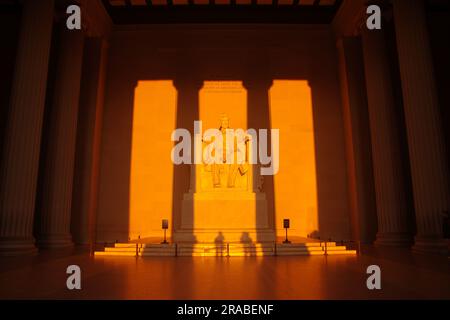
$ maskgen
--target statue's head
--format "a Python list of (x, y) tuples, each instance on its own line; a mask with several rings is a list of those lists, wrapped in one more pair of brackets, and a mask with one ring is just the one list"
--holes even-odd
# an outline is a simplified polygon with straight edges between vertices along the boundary
[(229, 128), (229, 119), (227, 115), (226, 114), (222, 114), (220, 118), (220, 126), (219, 130), (224, 130)]

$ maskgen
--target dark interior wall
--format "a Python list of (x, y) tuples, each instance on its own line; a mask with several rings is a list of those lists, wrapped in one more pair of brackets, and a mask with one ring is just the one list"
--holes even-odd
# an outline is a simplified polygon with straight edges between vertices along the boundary
[[(222, 25), (170, 25), (166, 26), (129, 26), (117, 28), (110, 42), (102, 139), (98, 218), (98, 241), (127, 240), (129, 210), (130, 162), (134, 93), (138, 81), (167, 79), (189, 81), (194, 84), (199, 80), (241, 80), (247, 83), (276, 79), (287, 80), (307, 80), (311, 88), (315, 141), (319, 234), (323, 237), (338, 239), (349, 239), (349, 211), (347, 191), (347, 176), (341, 104), (339, 94), (336, 51), (334, 37), (329, 26), (323, 25), (314, 26)], [(276, 193), (267, 195), (269, 202), (278, 202)], [(185, 88), (176, 86), (181, 93)], [(181, 188), (175, 192), (187, 192)], [(262, 96), (268, 92), (259, 92)], [(280, 212), (280, 217), (287, 213)]]
[(446, 11), (433, 10), (433, 11), (428, 12), (428, 25), (433, 58), (434, 60), (434, 67), (437, 84), (438, 96), (441, 108), (444, 132), (446, 142), (449, 171), (450, 173), (450, 89), (450, 11), (446, 10)]
[(0, 159), (2, 159), (5, 128), (8, 116), (9, 102), (12, 84), (15, 61), (15, 57), (17, 49), (18, 37), (20, 30), (21, 10), (20, 6), (0, 6), (0, 84)]

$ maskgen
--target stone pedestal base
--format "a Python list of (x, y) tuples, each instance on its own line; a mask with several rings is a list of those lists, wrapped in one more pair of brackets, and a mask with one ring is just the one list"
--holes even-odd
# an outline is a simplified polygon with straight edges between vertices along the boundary
[(275, 242), (275, 235), (273, 230), (267, 229), (238, 229), (234, 230), (228, 229), (220, 229), (222, 230), (214, 229), (205, 230), (191, 229), (181, 229), (174, 232), (174, 237), (173, 235), (174, 242), (181, 243), (248, 243)]
[(52, 249), (73, 247), (71, 246), (75, 245), (73, 244), (71, 235), (51, 235), (47, 236), (44, 236), (40, 238), (39, 239), (38, 244), (40, 248)]
[(445, 239), (432, 237), (428, 238), (422, 237), (415, 237), (415, 243), (413, 247), (412, 248), (413, 252), (420, 253), (425, 253), (445, 255), (448, 254), (448, 243)]
[(265, 194), (245, 191), (238, 191), (231, 189), (219, 189), (211, 191), (196, 193), (188, 193), (184, 195), (182, 206), (181, 223), (179, 229), (174, 231), (174, 242), (250, 242), (275, 241), (275, 234), (273, 228), (270, 227), (267, 209), (267, 202)]
[(35, 245), (35, 240), (32, 238), (4, 238), (0, 240), (0, 256), (10, 256), (31, 255), (35, 255), (38, 251)]
[(374, 244), (377, 246), (382, 246), (403, 247), (407, 247), (411, 246), (412, 242), (411, 236), (409, 234), (405, 233), (378, 233), (376, 236), (376, 240)]

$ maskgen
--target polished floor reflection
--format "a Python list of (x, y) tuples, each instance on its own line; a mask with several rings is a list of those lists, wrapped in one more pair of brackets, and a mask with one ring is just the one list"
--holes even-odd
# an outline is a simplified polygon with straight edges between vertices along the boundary
[[(445, 257), (414, 255), (405, 249), (378, 249), (367, 246), (363, 255), (358, 257), (347, 256), (311, 257), (239, 257), (232, 258), (186, 257), (131, 258), (127, 257), (90, 257), (85, 251), (78, 249), (71, 252), (44, 252), (33, 258), (0, 258), (0, 299), (30, 298), (95, 299), (419, 299), (450, 299), (450, 276), (449, 259)], [(69, 291), (66, 287), (66, 267), (72, 264), (80, 265), (82, 272), (82, 290)], [(382, 273), (382, 291), (369, 291), (366, 286), (366, 268), (373, 264), (380, 265)]]

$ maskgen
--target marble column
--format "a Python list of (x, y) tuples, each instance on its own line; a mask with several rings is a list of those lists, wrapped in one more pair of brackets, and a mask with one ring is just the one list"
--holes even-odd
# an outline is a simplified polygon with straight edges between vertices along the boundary
[(48, 125), (47, 148), (43, 166), (42, 195), (38, 243), (40, 247), (64, 247), (72, 245), (72, 238), (70, 232), (71, 211), (73, 178), (77, 124), (81, 74), (83, 55), (84, 36), (82, 31), (69, 30), (62, 24), (59, 33), (59, 43), (55, 84), (51, 109), (49, 114)]
[(54, 0), (48, 0), (36, 1), (32, 0), (23, 1), (22, 19), (11, 94), (9, 112), (4, 140), (4, 154), (1, 168), (0, 193), (0, 254), (5, 255), (28, 254), (36, 252), (33, 235), (33, 224), (42, 126), (48, 69), (49, 54), (51, 42), (54, 8)]
[(104, 38), (99, 40), (99, 57), (97, 91), (95, 103), (95, 122), (93, 125), (92, 150), (91, 167), (91, 173), (89, 181), (88, 215), (89, 241), (92, 255), (93, 253), (97, 237), (97, 221), (98, 201), (100, 166), (101, 147), (103, 123), (103, 118), (105, 99), (107, 70), (109, 49), (109, 41)]
[(372, 155), (378, 225), (378, 231), (375, 244), (380, 245), (406, 246), (412, 243), (408, 231), (406, 198), (401, 151), (401, 142), (394, 95), (389, 63), (383, 30), (369, 30), (364, 28), (362, 35), (363, 51), (367, 92), (369, 117), (371, 136)]
[(443, 223), (441, 215), (444, 210), (448, 209), (450, 200), (448, 175), (442, 126), (439, 107), (430, 46), (423, 0), (397, 0), (393, 3), (398, 52), (403, 94), (405, 117), (410, 157), (417, 230), (413, 250), (421, 252), (432, 252), (441, 253), (447, 251), (447, 245), (443, 238), (442, 227)]
[(80, 108), (79, 112), (77, 128), (77, 140), (74, 183), (74, 189), (72, 203), (71, 225), (73, 234), (72, 234), (74, 242), (78, 244), (90, 244), (92, 249), (95, 242), (96, 219), (100, 152), (106, 72), (108, 49), (109, 46), (108, 41), (100, 37), (88, 37), (85, 41), (85, 51), (81, 84)]
[(339, 62), (339, 70), (345, 138), (345, 143), (347, 163), (348, 189), (350, 209), (350, 218), (352, 239), (366, 243), (372, 243), (375, 239), (377, 224), (376, 212), (375, 207), (373, 174), (370, 141), (370, 136), (366, 90), (364, 79), (364, 66), (362, 55), (361, 39), (357, 37), (343, 37), (337, 41), (337, 46)]

